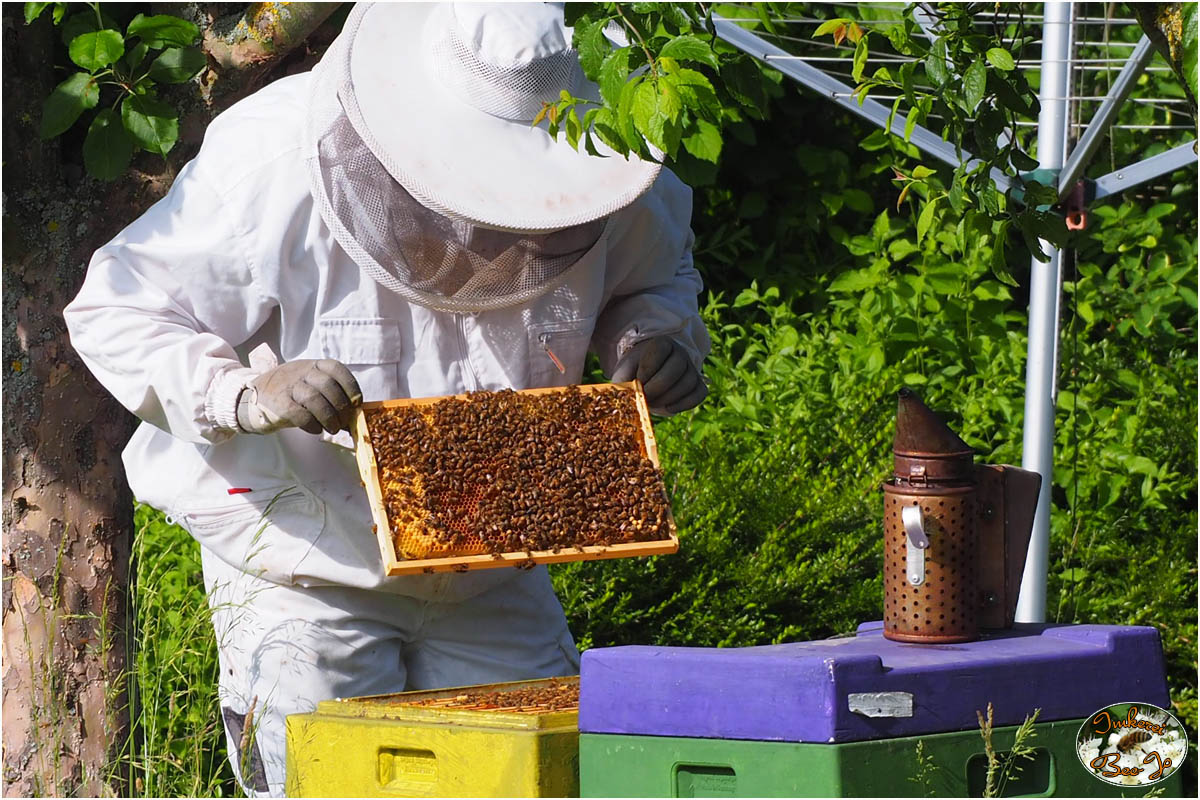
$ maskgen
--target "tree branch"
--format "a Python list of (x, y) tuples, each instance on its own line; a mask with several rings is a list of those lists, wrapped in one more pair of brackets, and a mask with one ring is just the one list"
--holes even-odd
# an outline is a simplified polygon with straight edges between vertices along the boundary
[(290, 3), (271, 2), (252, 4), (230, 31), (221, 34), (211, 29), (205, 33), (203, 47), (220, 68), (238, 70), (261, 65), (277, 60), (303, 41), (341, 5), (340, 3)]

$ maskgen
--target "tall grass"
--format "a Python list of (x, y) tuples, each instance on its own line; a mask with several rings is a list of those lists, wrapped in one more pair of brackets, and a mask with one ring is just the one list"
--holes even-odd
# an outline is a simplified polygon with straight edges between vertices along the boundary
[(228, 763), (217, 689), (218, 667), (216, 643), (204, 590), (198, 544), (181, 528), (168, 524), (160, 513), (141, 505), (135, 512), (135, 537), (133, 546), (130, 681), (131, 736), (113, 768), (128, 784), (132, 795), (147, 797), (225, 797), (242, 795)]

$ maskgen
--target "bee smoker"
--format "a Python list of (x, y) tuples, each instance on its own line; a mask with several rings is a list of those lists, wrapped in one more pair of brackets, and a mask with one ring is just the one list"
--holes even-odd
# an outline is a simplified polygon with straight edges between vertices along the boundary
[(966, 642), (978, 639), (980, 628), (1010, 628), (1013, 623), (1019, 587), (1032, 528), (1041, 475), (1014, 467), (974, 464), (974, 451), (910, 390), (902, 389), (899, 394), (894, 445), (894, 478), (885, 484), (884, 636), (891, 640), (931, 644)]

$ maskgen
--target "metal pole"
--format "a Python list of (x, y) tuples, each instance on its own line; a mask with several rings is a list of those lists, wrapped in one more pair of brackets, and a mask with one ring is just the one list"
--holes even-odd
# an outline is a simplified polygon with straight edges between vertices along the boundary
[(1062, 170), (1058, 184), (1059, 197), (1066, 197), (1082, 174), (1088, 162), (1116, 117), (1117, 111), (1135, 87), (1136, 81), (1154, 54), (1149, 37), (1143, 36), (1105, 98)]
[(1194, 167), (1197, 163), (1197, 143), (1193, 140), (1096, 179), (1096, 191), (1094, 199), (1098, 200), (1190, 165)]
[[(1042, 474), (1042, 478), (1033, 531), (1023, 575), (1016, 613), (1017, 622), (1042, 622), (1045, 616), (1050, 520), (1050, 498), (1053, 475), (1053, 461), (1059, 300), (1061, 288), (1061, 251), (1042, 240), (1041, 247), (1051, 255), (1048, 261), (1040, 261), (1035, 255), (1031, 265), (1030, 304), (1022, 467)], [(1039, 168), (1057, 171), (1062, 168), (1065, 157), (1070, 70), (1072, 2), (1046, 2), (1044, 16), (1038, 144)]]

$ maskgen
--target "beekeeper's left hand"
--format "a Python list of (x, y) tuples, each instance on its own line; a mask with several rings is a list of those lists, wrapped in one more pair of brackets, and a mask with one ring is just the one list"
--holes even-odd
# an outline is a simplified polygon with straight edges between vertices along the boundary
[(611, 378), (612, 382), (626, 382), (636, 378), (641, 381), (648, 404), (656, 414), (674, 414), (697, 406), (707, 396), (707, 386), (685, 350), (669, 336), (658, 336), (640, 342), (633, 346), (618, 363)]

